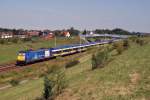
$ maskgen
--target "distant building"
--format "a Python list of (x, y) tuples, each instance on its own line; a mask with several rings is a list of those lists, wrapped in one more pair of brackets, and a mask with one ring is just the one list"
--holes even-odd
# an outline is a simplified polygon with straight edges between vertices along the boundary
[(25, 31), (20, 31), (16, 32), (13, 36), (13, 37), (18, 38), (23, 38), (21, 39), (25, 38), (28, 38), (27, 32)]
[(45, 36), (49, 34), (50, 33), (43, 31), (45, 32), (41, 32), (39, 33), (40, 35), (41, 36)]
[(95, 33), (92, 31), (88, 34), (93, 35)]
[(66, 37), (70, 37), (71, 36), (69, 32), (67, 31), (65, 31), (61, 33), (62, 35)]
[(2, 39), (13, 38), (13, 33), (11, 32), (0, 32), (0, 38)]
[(55, 35), (51, 32), (47, 34), (45, 34), (41, 37), (46, 40), (52, 39), (54, 36)]
[(25, 34), (17, 34), (19, 35), (14, 35), (15, 38), (19, 38), (23, 39), (29, 37)]
[(90, 31), (86, 31), (86, 35), (94, 35), (95, 33), (96, 32)]
[(28, 36), (29, 37), (39, 36), (40, 34), (40, 32), (35, 30), (31, 30), (33, 31), (27, 31), (27, 33), (26, 33)]

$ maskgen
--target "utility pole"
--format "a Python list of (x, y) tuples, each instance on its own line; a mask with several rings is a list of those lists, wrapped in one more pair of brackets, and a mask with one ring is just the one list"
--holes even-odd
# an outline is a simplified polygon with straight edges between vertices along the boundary
[[(82, 35), (80, 31), (80, 47), (81, 45), (81, 35)], [(81, 52), (81, 46), (80, 48), (80, 54)]]
[(57, 43), (56, 45), (56, 35), (54, 35), (54, 45), (56, 48)]

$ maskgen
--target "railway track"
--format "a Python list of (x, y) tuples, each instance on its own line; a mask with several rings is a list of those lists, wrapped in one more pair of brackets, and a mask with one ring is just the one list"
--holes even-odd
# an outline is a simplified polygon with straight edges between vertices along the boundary
[(11, 63), (11, 64), (0, 65), (0, 72), (8, 71), (14, 69), (18, 68), (17, 67), (15, 63)]
[[(34, 65), (35, 64), (42, 63), (44, 61), (40, 61), (38, 62), (32, 63), (25, 65), (24, 65), (20, 67), (15, 64), (17, 63), (12, 63), (0, 65), (0, 73), (5, 72), (7, 72), (13, 70), (22, 69), (26, 67), (31, 67), (28, 65)], [(56, 58), (51, 58), (53, 59), (44, 60), (46, 61), (51, 60)], [(72, 56), (73, 55), (68, 55), (68, 56)], [(67, 56), (63, 56), (66, 57), (67, 57)]]

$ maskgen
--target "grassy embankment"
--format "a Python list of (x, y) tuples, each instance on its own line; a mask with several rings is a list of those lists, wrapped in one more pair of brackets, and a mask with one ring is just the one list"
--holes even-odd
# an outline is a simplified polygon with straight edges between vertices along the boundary
[[(16, 60), (17, 55), (18, 51), (22, 50), (26, 50), (31, 48), (36, 49), (41, 48), (45, 48), (54, 47), (55, 43), (54, 45), (54, 39), (52, 39), (47, 41), (45, 40), (41, 40), (34, 42), (29, 41), (31, 42), (25, 42), (27, 43), (20, 42), (16, 44), (15, 43), (7, 44), (0, 44), (0, 64), (12, 62)], [(57, 44), (58, 46), (61, 45), (75, 43), (79, 43), (79, 38), (75, 37), (70, 39), (68, 38), (57, 38)]]
[[(83, 100), (115, 100), (131, 100), (129, 99), (138, 100), (149, 100), (150, 98), (150, 72), (149, 74), (150, 68), (150, 44), (144, 45), (145, 46), (140, 46), (136, 44), (132, 44), (130, 48), (122, 53), (121, 55), (113, 56), (113, 60), (107, 64), (104, 68), (98, 69), (91, 71), (91, 55), (86, 55), (80, 58), (80, 64), (66, 70), (66, 78), (68, 82), (69, 85), (65, 91), (59, 96), (58, 96), (57, 100), (70, 100), (74, 99), (74, 100), (78, 99)], [(33, 80), (25, 84), (21, 84), (21, 85), (0, 91), (0, 99), (5, 100), (9, 100), (11, 96), (11, 100), (30, 100), (41, 95), (43, 86), (42, 79), (37, 79), (39, 80)]]

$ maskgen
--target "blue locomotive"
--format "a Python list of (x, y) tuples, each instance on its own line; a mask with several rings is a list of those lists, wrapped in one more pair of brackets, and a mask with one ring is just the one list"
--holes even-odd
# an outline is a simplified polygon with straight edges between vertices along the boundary
[(105, 40), (107, 41), (95, 42), (88, 43), (82, 44), (78, 44), (70, 45), (62, 46), (54, 48), (43, 49), (35, 50), (20, 51), (18, 54), (17, 59), (17, 64), (19, 65), (26, 64), (34, 62), (43, 60), (48, 59), (54, 57), (67, 55), (79, 52), (86, 51), (88, 47), (99, 45), (104, 44), (110, 43), (111, 42), (115, 40)]

